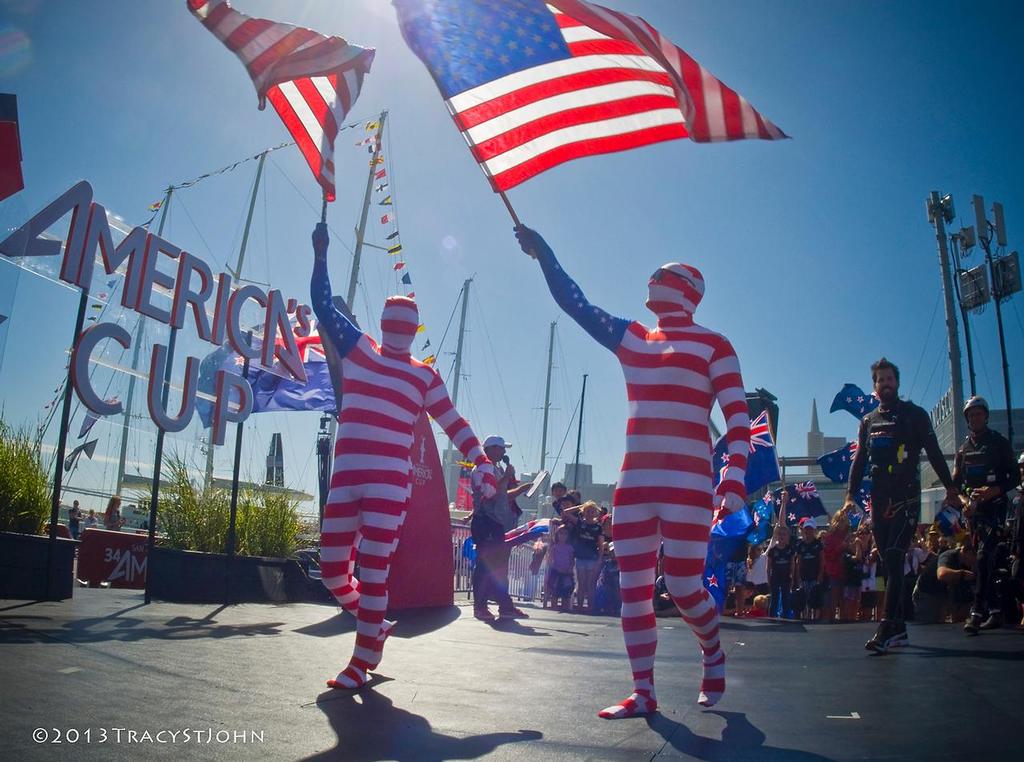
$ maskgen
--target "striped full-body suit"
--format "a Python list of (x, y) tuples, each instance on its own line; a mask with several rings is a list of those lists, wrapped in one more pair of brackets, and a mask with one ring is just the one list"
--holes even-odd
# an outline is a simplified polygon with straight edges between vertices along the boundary
[[(625, 454), (613, 501), (613, 535), (620, 572), (623, 632), (634, 681), (634, 694), (599, 714), (612, 718), (649, 713), (655, 709), (654, 668), (657, 634), (652, 600), (659, 546), (664, 546), (664, 574), (668, 590), (703, 651), (704, 676), (698, 700), (704, 706), (714, 705), (725, 690), (725, 658), (720, 645), (717, 607), (701, 582), (714, 510), (740, 510), (745, 500), (744, 478), (749, 448), (749, 420), (738, 360), (728, 339), (693, 322), (693, 314), (704, 292), (703, 278), (696, 268), (674, 263), (663, 266), (650, 278), (647, 305), (659, 318), (655, 328), (613, 316), (590, 304), (537, 232), (521, 227), (516, 232), (525, 251), (538, 259), (552, 294), (560, 307), (619, 359), (625, 379), (629, 406)], [(713, 490), (709, 421), (711, 409), (717, 400), (726, 421), (729, 462), (717, 490)]]
[[(382, 314), (382, 341), (378, 344), (333, 306), (326, 260), (328, 240), (326, 225), (319, 224), (313, 236), (315, 258), (311, 283), (311, 302), (318, 319), (320, 335), (328, 338), (341, 361), (342, 387), (334, 461), (321, 538), (321, 565), (323, 581), (344, 609), (357, 617), (355, 649), (349, 665), (328, 685), (354, 689), (366, 683), (368, 671), (379, 665), (385, 640), (393, 624), (385, 619), (390, 562), (396, 550), (410, 492), (410, 451), (413, 441), (413, 427), (425, 408), (467, 459), (473, 461), (485, 475), (485, 490), (494, 495), (494, 471), (470, 425), (455, 411), (442, 379), (432, 367), (411, 357), (409, 351), (419, 323), (415, 301), (403, 296), (388, 297)], [(357, 552), (360, 572), (358, 581), (353, 575)]]

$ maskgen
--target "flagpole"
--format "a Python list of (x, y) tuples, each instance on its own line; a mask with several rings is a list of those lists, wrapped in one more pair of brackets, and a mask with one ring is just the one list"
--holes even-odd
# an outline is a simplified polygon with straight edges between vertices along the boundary
[(498, 193), (509, 213), (516, 227), (520, 227), (522, 224), (504, 191), (499, 190)]
[[(69, 361), (67, 378), (65, 383), (63, 404), (57, 445), (48, 539), (49, 537), (45, 595), (47, 600), (60, 600), (53, 595), (53, 586), (55, 577), (57, 528), (63, 479), (63, 472), (69, 423), (72, 392), (71, 365)], [(82, 332), (89, 295), (88, 284), (81, 292), (71, 348), (76, 345)]]
[(357, 285), (358, 275), (369, 208), (378, 159), (380, 155), (383, 131), (388, 113), (386, 110), (381, 112), (377, 125), (377, 131), (374, 144), (374, 150), (370, 163), (360, 220), (356, 233), (356, 243), (353, 255), (353, 261), (346, 299), (346, 303), (351, 313), (355, 314), (354, 302)]

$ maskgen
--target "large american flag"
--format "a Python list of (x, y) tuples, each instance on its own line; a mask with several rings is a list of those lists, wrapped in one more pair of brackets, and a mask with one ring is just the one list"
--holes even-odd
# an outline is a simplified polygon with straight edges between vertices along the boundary
[(495, 190), (504, 191), (545, 170), (572, 159), (686, 137), (701, 143), (752, 138), (781, 139), (787, 136), (738, 95), (642, 19), (577, 0), (394, 0), (405, 40), (431, 72), (456, 123)]
[(249, 17), (233, 9), (226, 0), (187, 0), (188, 9), (243, 62), (256, 88), (261, 111), (269, 100), (291, 134), (322, 188), (326, 200), (333, 201), (335, 197), (333, 152), (336, 134), (359, 94), (365, 74), (369, 72), (375, 50), (352, 45), (339, 37), (330, 37), (289, 24)]

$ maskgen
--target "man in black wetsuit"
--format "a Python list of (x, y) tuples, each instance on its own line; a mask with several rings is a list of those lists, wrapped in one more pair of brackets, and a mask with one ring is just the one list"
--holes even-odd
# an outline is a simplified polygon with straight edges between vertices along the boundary
[(899, 371), (895, 365), (883, 357), (871, 366), (874, 391), (880, 402), (877, 408), (862, 419), (858, 436), (858, 448), (851, 467), (846, 503), (855, 505), (853, 498), (859, 491), (867, 467), (870, 462), (872, 517), (872, 530), (886, 576), (884, 616), (875, 635), (866, 643), (865, 649), (884, 654), (892, 647), (907, 645), (908, 641), (903, 614), (903, 587), (900, 583), (905, 555), (920, 519), (920, 451), (924, 448), (930, 463), (947, 490), (947, 501), (959, 505), (958, 494), (953, 484), (947, 464), (939, 446), (928, 415), (923, 409), (898, 397)]
[(953, 472), (953, 482), (958, 489), (967, 493), (968, 501), (966, 512), (973, 541), (977, 551), (974, 571), (975, 587), (972, 609), (963, 630), (970, 635), (977, 635), (980, 629), (995, 629), (1002, 625), (1001, 607), (994, 582), (998, 546), (1007, 517), (1008, 504), (1007, 493), (1019, 484), (1010, 443), (1001, 434), (988, 428), (989, 410), (987, 402), (982, 397), (974, 396), (966, 403), (963, 411), (969, 428), (968, 436), (956, 454)]

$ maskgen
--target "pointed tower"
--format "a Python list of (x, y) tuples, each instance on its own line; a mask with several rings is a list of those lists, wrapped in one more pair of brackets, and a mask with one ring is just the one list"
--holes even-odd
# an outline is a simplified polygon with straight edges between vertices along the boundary
[(818, 457), (825, 453), (824, 444), (824, 436), (820, 429), (816, 404), (816, 399), (812, 399), (812, 408), (810, 429), (807, 434), (807, 455), (810, 457)]

